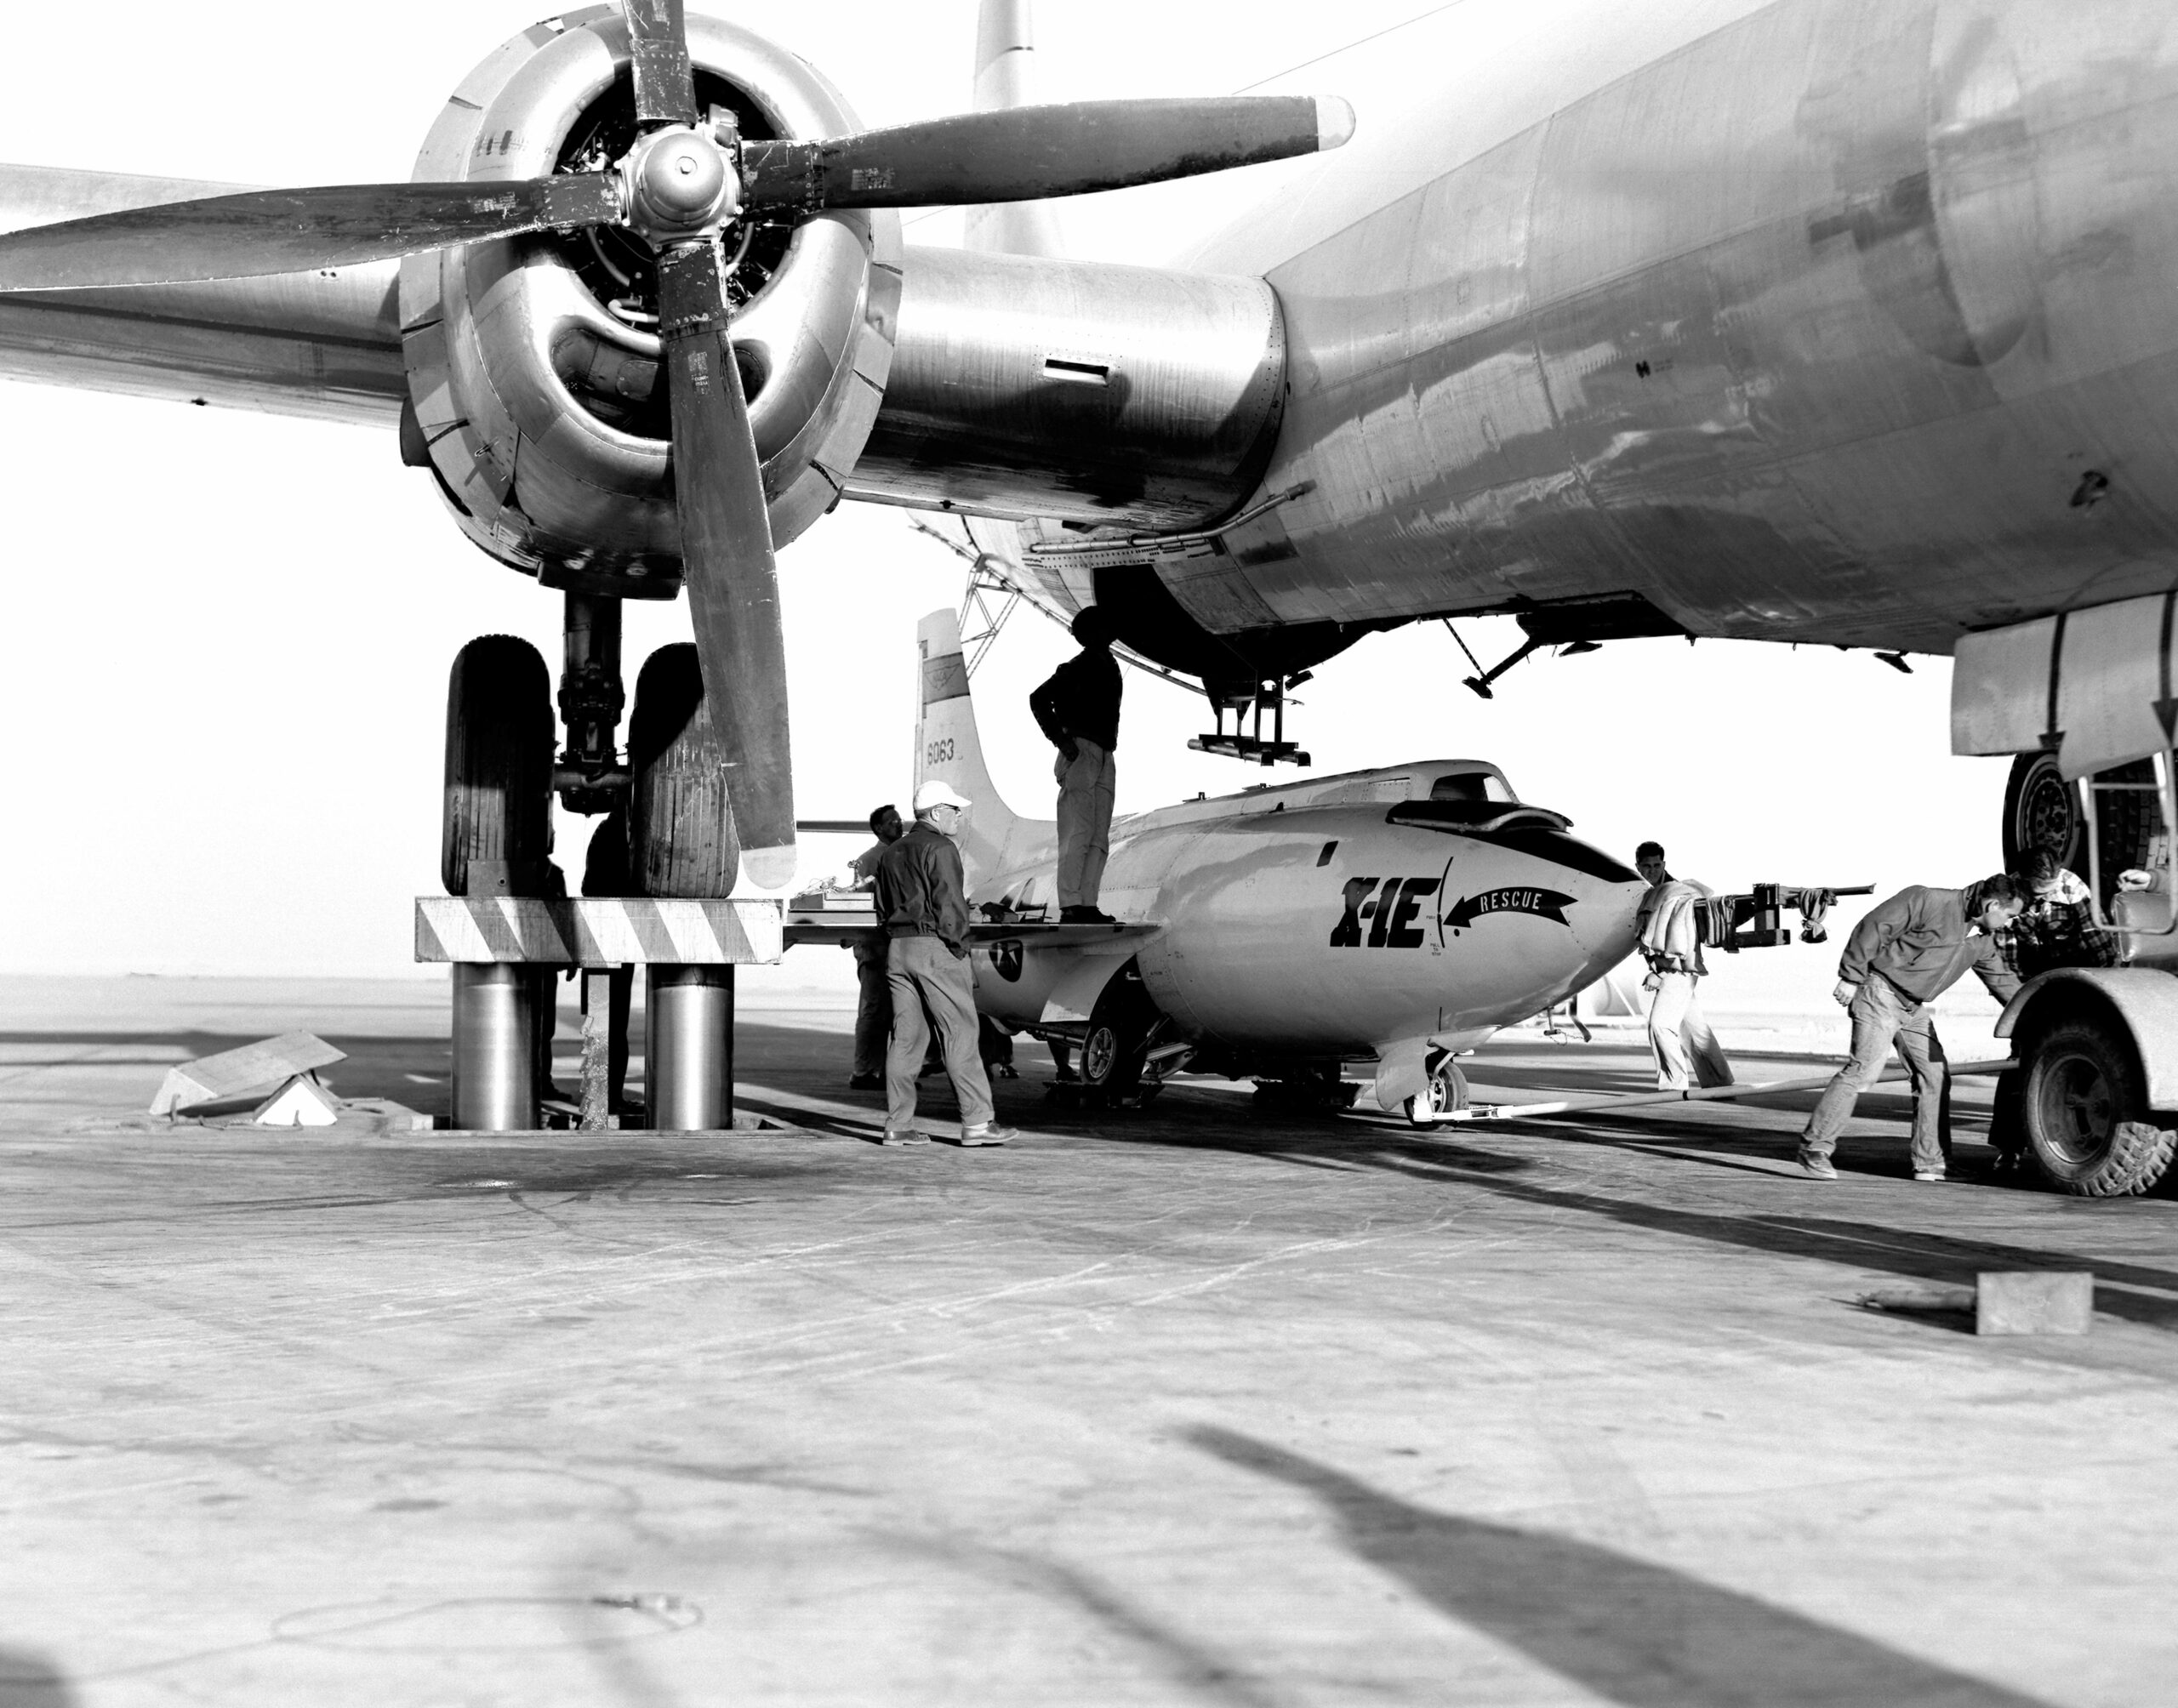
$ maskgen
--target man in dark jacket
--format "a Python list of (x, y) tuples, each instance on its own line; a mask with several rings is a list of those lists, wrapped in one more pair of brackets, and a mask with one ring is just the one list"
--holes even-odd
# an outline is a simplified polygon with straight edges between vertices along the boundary
[[(890, 944), (881, 919), (877, 927), (865, 936), (858, 936), (852, 946), (859, 982), (850, 1090), (881, 1089), (891, 1021), (888, 961)], [(898, 809), (889, 803), (869, 814), (869, 824), (877, 840), (853, 861), (847, 874), (852, 889), (874, 891), (876, 869), (885, 852), (906, 833)]]
[(1075, 618), (1070, 630), (1083, 649), (1031, 693), (1030, 706), (1040, 726), (1059, 752), (1054, 774), (1059, 785), (1058, 811), (1059, 851), (1056, 882), (1061, 923), (1112, 923), (1098, 905), (1107, 854), (1115, 781), (1115, 752), (1120, 718), (1121, 681), (1118, 663), (1109, 649), (1114, 634), (1101, 607), (1087, 606)]
[(962, 860), (951, 839), (971, 804), (942, 782), (924, 783), (914, 796), (915, 825), (881, 855), (876, 868), (876, 914), (888, 937), (887, 967), (892, 1020), (886, 1068), (887, 1110), (882, 1142), (889, 1147), (927, 1142), (915, 1124), (918, 1074), (929, 1037), (926, 1005), (942, 1042), (946, 1068), (961, 1106), (962, 1146), (1001, 1145), (1016, 1135), (995, 1124), (993, 1102), (978, 1049), (978, 1027), (967, 954), (969, 921)]
[(1963, 890), (1908, 887), (1875, 908), (1854, 928), (1841, 959), (1834, 999), (1848, 1008), (1852, 1024), (1851, 1058), (1827, 1086), (1802, 1136), (1797, 1159), (1806, 1176), (1826, 1181), (1837, 1178), (1830, 1155), (1861, 1091), (1875, 1081), (1894, 1043), (1913, 1076), (1914, 1102), (1911, 1155), (1916, 1181), (1942, 1181), (1948, 1147), (1948, 1079), (1943, 1052), (1929, 1014), (1930, 1005), (1970, 969), (2002, 1003), (2021, 987), (2001, 951), (1998, 937), (2020, 913), (2025, 899), (2013, 880), (2001, 874)]

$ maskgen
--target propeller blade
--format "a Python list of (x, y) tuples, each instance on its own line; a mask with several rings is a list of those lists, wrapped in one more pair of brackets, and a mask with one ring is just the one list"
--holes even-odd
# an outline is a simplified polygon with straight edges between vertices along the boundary
[(783, 625), (766, 496), (741, 380), (730, 349), (721, 257), (716, 244), (706, 241), (670, 250), (659, 259), (659, 316), (670, 403), (673, 471), (681, 529), (683, 572), (706, 698), (724, 754), (744, 874), (761, 888), (780, 889), (794, 878), (796, 858)]
[(91, 288), (247, 277), (350, 266), (445, 247), (545, 229), (615, 223), (623, 216), (618, 181), (607, 174), (579, 174), (505, 183), (402, 183), (250, 192), (135, 208), (0, 235), (0, 291)]
[(1217, 171), (1339, 146), (1353, 134), (1352, 107), (1334, 98), (1278, 96), (1102, 101), (989, 111), (813, 142), (756, 141), (744, 144), (744, 205), (752, 209), (892, 207), (987, 203), (1075, 195)]
[(698, 117), (691, 65), (686, 44), (684, 0), (625, 0), (624, 8), (630, 31), (638, 120), (645, 125), (668, 123), (695, 124)]

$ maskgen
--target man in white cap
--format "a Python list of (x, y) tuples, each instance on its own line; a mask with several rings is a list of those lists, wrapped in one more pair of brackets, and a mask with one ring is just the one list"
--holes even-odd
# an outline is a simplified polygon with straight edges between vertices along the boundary
[(1016, 1135), (995, 1124), (994, 1104), (978, 1046), (978, 1026), (967, 955), (969, 922), (962, 859), (952, 840), (972, 803), (944, 783), (935, 780), (921, 784), (914, 798), (915, 824), (884, 851), (875, 869), (876, 913), (888, 938), (887, 971), (893, 1017), (886, 1066), (887, 1110), (881, 1142), (889, 1146), (927, 1142), (915, 1124), (918, 1076), (928, 1040), (925, 1009), (937, 1027), (948, 1073), (961, 1107), (962, 1146), (1001, 1145)]

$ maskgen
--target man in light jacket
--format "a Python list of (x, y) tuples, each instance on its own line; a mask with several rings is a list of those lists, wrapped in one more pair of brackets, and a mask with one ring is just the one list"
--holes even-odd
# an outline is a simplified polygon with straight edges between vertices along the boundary
[(1673, 879), (1667, 869), (1662, 845), (1650, 840), (1636, 850), (1636, 868), (1651, 887), (1639, 908), (1639, 948), (1650, 969), (1644, 986), (1652, 993), (1647, 1030), (1661, 1090), (1719, 1086), (1735, 1083), (1731, 1068), (1699, 1006), (1696, 986), (1707, 973), (1696, 902), (1711, 898), (1704, 886)]
[(1948, 1077), (1944, 1056), (1929, 1012), (1930, 1004), (1967, 971), (1972, 970), (1999, 1002), (2008, 1002), (2021, 983), (2006, 961), (1997, 937), (2020, 914), (2026, 900), (2016, 881), (2001, 873), (1962, 890), (1911, 886), (1886, 900), (1860, 920), (1847, 942), (1833, 998), (1847, 1008), (1852, 1022), (1851, 1058), (1827, 1086), (1801, 1137), (1797, 1159), (1805, 1175), (1824, 1181), (1837, 1179), (1831, 1153), (1861, 1091), (1874, 1082), (1894, 1042), (1912, 1075), (1914, 1099), (1911, 1153), (1915, 1181), (1943, 1181), (1948, 1150)]

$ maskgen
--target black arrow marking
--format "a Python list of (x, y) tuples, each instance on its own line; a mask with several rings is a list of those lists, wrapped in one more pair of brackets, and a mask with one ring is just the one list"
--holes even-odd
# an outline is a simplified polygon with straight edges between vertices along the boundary
[(1518, 886), (1494, 889), (1457, 902), (1443, 918), (1442, 924), (1457, 931), (1470, 927), (1481, 917), (1496, 913), (1519, 913), (1542, 918), (1562, 925), (1568, 924), (1562, 909), (1576, 900), (1573, 896), (1547, 889)]

